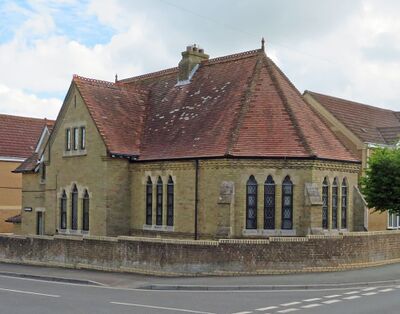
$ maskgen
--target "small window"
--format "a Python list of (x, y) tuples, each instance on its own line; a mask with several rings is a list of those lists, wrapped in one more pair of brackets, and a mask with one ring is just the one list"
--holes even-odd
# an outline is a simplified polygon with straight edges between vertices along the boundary
[(43, 161), (40, 165), (40, 169), (41, 177), (40, 177), (42, 182), (46, 180), (46, 166), (44, 162)]
[(65, 147), (66, 151), (70, 151), (71, 149), (71, 130), (72, 129), (68, 128), (66, 130), (66, 143)]
[(168, 181), (167, 188), (167, 225), (169, 226), (173, 226), (174, 222), (174, 183), (172, 177), (170, 176)]
[(256, 180), (253, 175), (251, 175), (247, 182), (246, 189), (246, 229), (257, 229), (257, 193), (258, 185)]
[(146, 188), (146, 224), (148, 225), (152, 225), (152, 191), (153, 185), (150, 177), (149, 176), (147, 181)]
[(36, 230), (37, 235), (43, 235), (44, 233), (44, 216), (43, 212), (39, 212), (41, 211), (37, 212)]
[(77, 217), (78, 211), (78, 190), (76, 186), (77, 185), (74, 185), (72, 190), (71, 197), (71, 229), (73, 230), (77, 230), (78, 226), (78, 215)]
[(80, 149), (83, 150), (86, 148), (86, 129), (85, 127), (81, 127), (80, 130)]
[(65, 190), (63, 190), (63, 192), (61, 196), (60, 205), (60, 229), (66, 229), (67, 227), (67, 196)]
[(286, 176), (282, 184), (282, 229), (292, 229), (293, 227), (293, 184), (289, 176)]
[(163, 203), (163, 183), (161, 177), (159, 177), (157, 183), (157, 199), (156, 218), (156, 225), (162, 225)]
[(264, 184), (264, 229), (274, 229), (275, 227), (275, 183), (271, 175), (269, 175), (266, 180)]
[(344, 178), (342, 182), (342, 196), (341, 201), (342, 199), (341, 206), (341, 228), (346, 229), (347, 227), (347, 212), (348, 194), (348, 190), (346, 178)]
[(322, 225), (323, 229), (328, 229), (328, 220), (329, 214), (328, 214), (329, 194), (329, 186), (327, 177), (325, 177), (322, 186)]
[(332, 184), (332, 229), (337, 229), (338, 227), (338, 187), (337, 178), (335, 178)]
[(389, 211), (388, 216), (388, 229), (399, 229), (399, 222), (400, 218), (398, 214), (396, 213), (390, 213)]
[(75, 127), (74, 129), (73, 127), (73, 148), (74, 150), (78, 150), (78, 146), (79, 132), (79, 128)]
[(86, 189), (82, 200), (83, 218), (82, 216), (83, 225), (82, 229), (85, 231), (89, 231), (89, 195), (87, 190)]

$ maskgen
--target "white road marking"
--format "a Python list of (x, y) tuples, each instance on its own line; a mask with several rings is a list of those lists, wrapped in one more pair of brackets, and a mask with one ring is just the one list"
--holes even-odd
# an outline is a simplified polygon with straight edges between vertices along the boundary
[(344, 294), (349, 295), (356, 294), (360, 292), (361, 291), (352, 291), (348, 292), (344, 293)]
[(368, 296), (369, 296), (377, 294), (377, 292), (366, 292), (368, 293), (364, 293), (361, 295)]
[(2, 288), (0, 288), (1, 291), (13, 292), (15, 293), (28, 294), (32, 295), (45, 296), (50, 297), (57, 298), (61, 297), (59, 295), (55, 295), (40, 293), (28, 291), (18, 290)]
[[(217, 314), (215, 313), (205, 312), (190, 310), (185, 309), (173, 308), (164, 307), (147, 305), (139, 304), (128, 303), (118, 302), (109, 302), (112, 304), (129, 306), (138, 307), (149, 308), (167, 310), (181, 312), (193, 313), (202, 314)], [(250, 312), (240, 312), (243, 314), (252, 313)], [(235, 313), (238, 314), (240, 313)]]
[(377, 290), (380, 292), (387, 292), (395, 290), (392, 288), (386, 288), (388, 289)]
[(354, 296), (351, 296), (343, 298), (343, 299), (347, 300), (358, 299), (356, 298), (361, 298), (361, 296), (356, 295), (352, 295)]
[(329, 296), (324, 296), (324, 298), (336, 298), (342, 296), (340, 295), (327, 295)]
[(335, 299), (331, 300), (324, 301), (321, 303), (328, 304), (333, 304), (334, 303), (341, 302), (341, 300)]
[(304, 302), (312, 302), (321, 300), (321, 298), (310, 298), (312, 299), (306, 299), (302, 301)]
[(277, 312), (279, 313), (287, 313), (292, 312), (300, 310), (296, 308), (288, 308), (290, 309), (287, 309), (283, 310)]
[(362, 289), (362, 291), (369, 291), (377, 289), (377, 287), (372, 287), (368, 288)]
[(244, 312), (240, 312), (232, 313), (233, 314), (249, 314), (253, 312), (249, 311), (242, 311)]
[(323, 304), (315, 303), (313, 304), (311, 304), (307, 305), (301, 307), (303, 308), (312, 308), (321, 306)]
[(297, 301), (296, 301), (294, 302), (293, 302), (281, 304), (280, 305), (285, 307), (288, 306), (296, 305), (302, 303)]
[(268, 306), (270, 307), (260, 308), (256, 309), (256, 311), (264, 311), (279, 308), (276, 306)]

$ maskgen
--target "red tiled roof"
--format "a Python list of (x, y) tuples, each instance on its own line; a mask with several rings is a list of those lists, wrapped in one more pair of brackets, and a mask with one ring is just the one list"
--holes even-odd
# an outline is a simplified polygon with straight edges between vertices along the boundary
[(0, 157), (28, 158), (34, 150), (38, 139), (45, 124), (54, 122), (49, 120), (24, 117), (0, 114)]
[(142, 126), (144, 117), (145, 101), (147, 95), (147, 91), (141, 91), (134, 88), (128, 88), (123, 85), (85, 78), (75, 75), (73, 81), (79, 90), (100, 133), (110, 153), (126, 154), (131, 155), (139, 155), (139, 149)]
[[(390, 110), (376, 107), (351, 101), (342, 99), (309, 91), (305, 91), (315, 99), (337, 119), (342, 123), (362, 141), (365, 142), (379, 144), (391, 144), (386, 141), (392, 139), (390, 129), (393, 128), (392, 131), (400, 127), (400, 121), (398, 113)], [(381, 131), (385, 133), (384, 135)]]
[(243, 157), (289, 157), (316, 158), (352, 161), (358, 161), (341, 143), (332, 132), (303, 99), (301, 95), (274, 63), (260, 49), (202, 62), (189, 84), (176, 86), (178, 69), (175, 68), (123, 80), (113, 83), (93, 80), (75, 76), (73, 80), (85, 101), (110, 153), (115, 153), (138, 156), (138, 160), (149, 160), (232, 156)]
[(381, 135), (384, 139), (387, 144), (389, 144), (389, 145), (398, 143), (400, 140), (400, 126), (396, 126), (398, 127), (386, 127), (378, 128), (379, 131)]
[(15, 173), (30, 172), (34, 171), (39, 162), (39, 158), (37, 153), (33, 153), (31, 156), (26, 159), (14, 170), (12, 171)]

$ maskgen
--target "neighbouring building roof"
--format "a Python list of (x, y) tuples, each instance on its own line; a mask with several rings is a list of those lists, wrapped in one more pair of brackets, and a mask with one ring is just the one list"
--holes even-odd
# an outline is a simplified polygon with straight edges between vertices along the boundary
[(383, 144), (393, 144), (396, 140), (398, 141), (400, 134), (400, 112), (396, 112), (391, 110), (376, 107), (347, 100), (309, 91), (305, 91), (316, 100), (336, 118), (342, 123), (362, 141), (366, 143)]
[(0, 157), (22, 159), (24, 159), (30, 156), (34, 150), (44, 125), (53, 123), (54, 121), (44, 119), (40, 119), (16, 116), (0, 114)]
[(38, 165), (39, 159), (38, 153), (32, 153), (31, 156), (24, 160), (13, 172), (17, 173), (28, 172), (34, 171), (37, 165)]
[(21, 214), (20, 214), (13, 216), (6, 219), (5, 222), (14, 223), (21, 223), (22, 219)]
[(321, 158), (334, 160), (359, 161), (342, 144), (322, 120), (303, 99), (299, 92), (282, 72), (261, 49), (202, 61), (188, 84), (177, 84), (178, 67), (118, 81), (114, 83), (101, 81), (74, 76), (73, 81), (85, 101), (110, 154), (116, 154), (136, 156), (138, 160), (160, 160), (184, 158), (220, 157), (228, 156), (245, 157)]

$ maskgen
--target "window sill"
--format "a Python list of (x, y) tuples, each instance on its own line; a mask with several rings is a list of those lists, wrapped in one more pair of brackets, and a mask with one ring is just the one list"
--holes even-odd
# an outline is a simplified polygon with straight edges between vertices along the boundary
[(156, 231), (169, 232), (173, 232), (174, 230), (174, 226), (160, 225), (149, 225), (145, 224), (144, 226), (143, 224), (143, 230)]
[(243, 229), (242, 231), (242, 235), (245, 236), (296, 236), (296, 229)]
[(86, 156), (87, 154), (87, 153), (86, 149), (82, 150), (78, 150), (64, 151), (63, 153), (63, 157), (69, 157), (82, 156)]
[(63, 235), (89, 235), (89, 231), (80, 230), (68, 229), (58, 229), (58, 234)]

